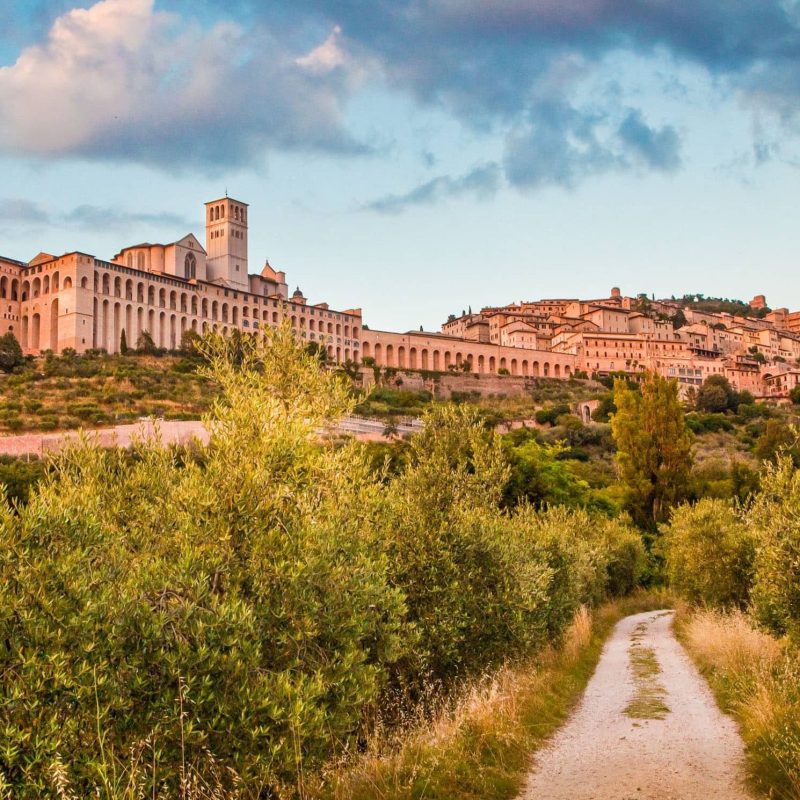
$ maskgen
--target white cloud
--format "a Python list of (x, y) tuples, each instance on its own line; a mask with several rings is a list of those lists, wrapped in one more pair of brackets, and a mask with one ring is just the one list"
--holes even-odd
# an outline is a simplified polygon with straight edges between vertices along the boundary
[(341, 28), (336, 26), (326, 41), (302, 57), (295, 60), (297, 64), (312, 73), (319, 74), (327, 73), (345, 64), (346, 60), (346, 55), (340, 44)]
[(345, 131), (343, 107), (354, 87), (345, 60), (336, 29), (325, 43), (299, 59), (286, 52), (279, 39), (263, 28), (246, 31), (231, 22), (219, 23), (209, 30), (176, 15), (154, 10), (154, 0), (102, 0), (89, 8), (72, 10), (56, 20), (45, 41), (25, 49), (13, 65), (0, 69), (0, 151), (44, 157), (73, 156), (144, 161), (179, 169), (187, 164), (224, 165), (260, 160), (269, 146), (357, 152), (362, 148)]

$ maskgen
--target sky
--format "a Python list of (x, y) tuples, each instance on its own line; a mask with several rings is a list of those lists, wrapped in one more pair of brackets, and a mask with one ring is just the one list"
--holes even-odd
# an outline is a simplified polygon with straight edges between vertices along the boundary
[(451, 312), (542, 297), (603, 297), (616, 285), (628, 294), (678, 295), (691, 292), (744, 299), (763, 293), (772, 307), (800, 307), (800, 0), (224, 0), (3, 0), (0, 9), (0, 254), (26, 261), (42, 250), (56, 254), (80, 250), (108, 260), (124, 246), (142, 241), (174, 241), (192, 230), (204, 241), (203, 203), (228, 194), (250, 204), (250, 272), (259, 272), (266, 259), (313, 301), (341, 309), (359, 307), (372, 328), (436, 330)]

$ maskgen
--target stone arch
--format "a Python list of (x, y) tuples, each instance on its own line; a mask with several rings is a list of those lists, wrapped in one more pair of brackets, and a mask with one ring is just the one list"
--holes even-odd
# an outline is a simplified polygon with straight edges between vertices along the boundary
[(534, 361), (532, 365), (532, 375), (536, 377), (540, 376), (540, 365), (538, 361)]
[(37, 277), (32, 280), (30, 291), (30, 296), (32, 300), (39, 297), (41, 293), (41, 280)]
[(380, 343), (376, 343), (374, 346), (374, 357), (376, 364), (381, 365), (382, 363), (382, 347)]
[(557, 362), (554, 366), (554, 376), (556, 377), (560, 377), (561, 373), (560, 363), (559, 365)]
[(527, 360), (528, 359), (523, 359), (522, 362), (522, 375), (524, 376), (528, 376), (529, 374), (529, 364)]
[(397, 364), (398, 368), (402, 369), (406, 368), (406, 352), (405, 347), (401, 345), (397, 350)]
[(0, 278), (0, 298), (5, 299), (8, 297), (9, 291), (9, 280), (5, 275)]
[(113, 293), (115, 297), (122, 297), (122, 279), (118, 276), (114, 278), (113, 287)]
[(64, 290), (72, 288), (72, 280), (70, 276), (67, 276), (64, 281), (63, 288)]
[(368, 342), (365, 342), (362, 347), (361, 353), (362, 359), (365, 358), (370, 357), (370, 346)]
[(510, 371), (512, 375), (516, 375), (518, 374), (517, 369), (518, 371), (518, 363), (516, 358), (512, 358), (511, 360), (510, 367)]
[(409, 369), (417, 369), (418, 365), (417, 361), (418, 359), (417, 349), (415, 347), (411, 347), (409, 351)]
[(42, 282), (42, 294), (50, 294), (50, 276), (45, 275)]
[[(88, 278), (85, 276), (81, 278), (81, 281), (80, 286), (83, 290), (88, 288)], [(65, 279), (65, 286), (67, 281), (67, 280), (71, 280), (69, 278)]]
[(385, 350), (385, 362), (387, 367), (396, 366), (393, 362), (394, 358), (394, 348), (392, 344), (387, 344)]
[(107, 273), (102, 273), (102, 293), (106, 295), (110, 295), (110, 275)]
[(496, 371), (496, 360), (495, 356), (490, 356), (489, 359), (489, 372), (491, 373), (495, 373)]
[(544, 362), (543, 367), (543, 375), (544, 377), (548, 377), (550, 373), (550, 365), (548, 362)]
[(131, 279), (127, 279), (125, 283), (125, 299), (129, 300), (133, 300), (133, 282)]

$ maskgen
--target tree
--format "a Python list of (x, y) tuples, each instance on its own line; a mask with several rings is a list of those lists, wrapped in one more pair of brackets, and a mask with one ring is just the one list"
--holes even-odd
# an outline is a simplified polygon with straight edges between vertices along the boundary
[(740, 401), (739, 395), (733, 388), (727, 378), (722, 375), (709, 375), (698, 391), (696, 405), (698, 410), (709, 412), (723, 412), (727, 410), (736, 410)]
[(149, 331), (145, 329), (139, 334), (136, 345), (139, 352), (146, 354), (152, 354), (156, 352), (156, 347), (152, 336)]
[(20, 345), (13, 333), (10, 331), (0, 337), (0, 370), (6, 372), (10, 372), (17, 366), (24, 362), (24, 357)]
[(120, 354), (125, 355), (128, 353), (128, 347), (126, 333), (125, 329), (123, 328), (120, 335), (120, 342), (119, 344)]
[(687, 324), (687, 320), (683, 310), (679, 309), (672, 317), (673, 327), (676, 330), (683, 327)]
[(772, 419), (767, 422), (764, 432), (757, 440), (754, 449), (754, 453), (760, 460), (772, 462), (776, 462), (781, 454), (788, 455), (796, 465), (800, 465), (800, 446), (796, 430), (777, 419)]
[(180, 349), (186, 356), (197, 356), (199, 353), (198, 346), (202, 338), (195, 330), (187, 329), (181, 334)]
[(677, 383), (654, 373), (646, 373), (638, 392), (630, 389), (622, 379), (615, 380), (614, 401), (618, 411), (611, 418), (612, 432), (617, 448), (617, 460), (626, 491), (626, 506), (636, 522), (652, 531), (658, 523), (666, 521), (671, 507), (687, 497), (692, 460), (691, 453), (692, 436), (687, 427), (679, 397)]
[(796, 405), (800, 405), (800, 384), (797, 385), (790, 390), (789, 397), (791, 399), (792, 403)]

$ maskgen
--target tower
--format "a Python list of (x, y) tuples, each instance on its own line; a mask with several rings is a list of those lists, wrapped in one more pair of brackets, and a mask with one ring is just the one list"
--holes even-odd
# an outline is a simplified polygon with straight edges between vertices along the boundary
[(249, 288), (248, 273), (248, 226), (247, 221), (248, 205), (228, 197), (205, 204), (206, 210), (207, 281), (212, 282), (221, 282), (232, 287), (245, 290)]

